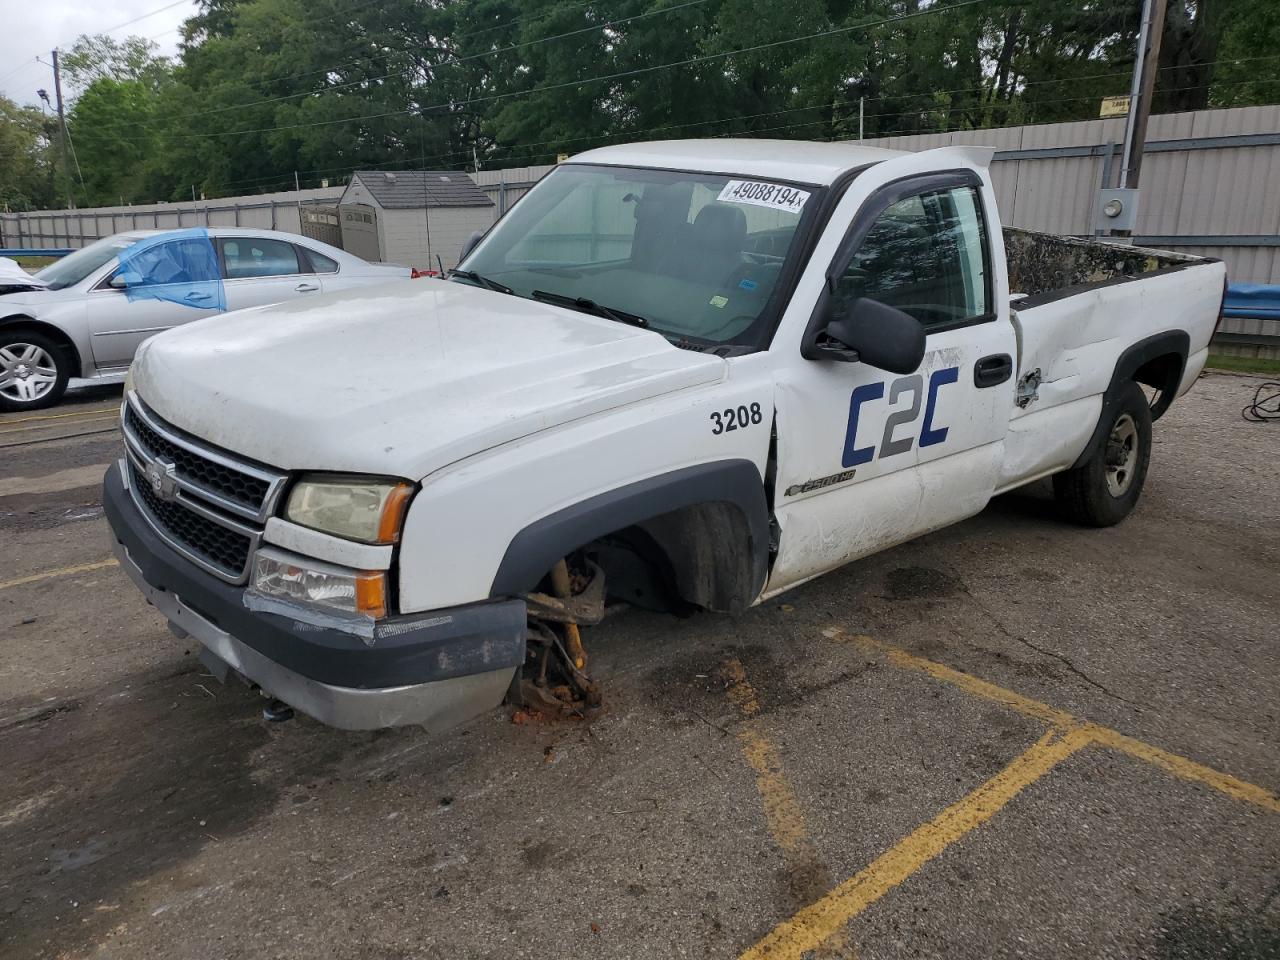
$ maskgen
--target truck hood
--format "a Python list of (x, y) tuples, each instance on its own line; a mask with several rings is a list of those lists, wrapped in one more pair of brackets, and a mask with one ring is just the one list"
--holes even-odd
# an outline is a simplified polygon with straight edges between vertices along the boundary
[(418, 279), (249, 310), (190, 323), (146, 341), (133, 363), (134, 389), (159, 416), (199, 438), (264, 463), (288, 470), (354, 471), (420, 479), (443, 466), (495, 446), (593, 414), (725, 377), (728, 364), (721, 358), (674, 347), (660, 334), (548, 305), (448, 281)]

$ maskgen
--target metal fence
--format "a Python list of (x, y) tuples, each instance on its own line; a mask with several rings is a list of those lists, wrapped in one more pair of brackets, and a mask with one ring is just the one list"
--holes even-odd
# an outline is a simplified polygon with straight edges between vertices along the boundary
[(105, 236), (130, 230), (212, 226), (241, 226), (303, 234), (302, 211), (309, 206), (332, 207), (344, 191), (341, 187), (179, 203), (159, 203), (75, 210), (41, 211), (26, 213), (0, 213), (0, 247), (15, 248), (63, 247), (79, 248)]
[[(1280, 285), (1280, 105), (1156, 115), (1150, 119), (1135, 242), (1223, 259), (1233, 283)], [(1108, 173), (1117, 170), (1124, 119), (1108, 119), (875, 139), (866, 143), (911, 151), (949, 145), (989, 145), (997, 148), (991, 170), (1006, 225), (1073, 235), (1092, 235), (1098, 227), (1096, 195)], [(343, 188), (334, 188), (186, 203), (0, 215), (0, 247), (74, 247), (121, 230), (206, 225), (242, 225), (304, 233), (301, 210), (307, 206), (333, 207)], [(1280, 318), (1229, 317), (1222, 327), (1224, 352), (1280, 357)], [(555, 166), (480, 170), (472, 176), (494, 203), (497, 218)]]

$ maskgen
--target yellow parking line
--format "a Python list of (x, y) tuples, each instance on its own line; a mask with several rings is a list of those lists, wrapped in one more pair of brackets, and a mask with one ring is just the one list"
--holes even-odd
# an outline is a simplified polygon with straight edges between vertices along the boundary
[(39, 415), (21, 418), (0, 420), (0, 426), (29, 422), (58, 420), (100, 415), (106, 413), (113, 413), (118, 416), (118, 404), (114, 407), (95, 408), (88, 410), (84, 410), (61, 414)]
[(1181, 778), (1207, 785), (1227, 795), (1280, 813), (1280, 798), (1265, 789), (1105, 727), (1083, 721), (1066, 712), (951, 668), (866, 636), (848, 634), (838, 629), (823, 631), (828, 638), (852, 643), (881, 652), (896, 666), (921, 672), (984, 699), (1005, 705), (1022, 714), (1062, 727), (1077, 726), (1086, 728), (1096, 742), (1157, 766)]
[(117, 565), (117, 561), (113, 557), (104, 560), (78, 565), (69, 566), (27, 576), (0, 582), (0, 590), (37, 582), (49, 579), (97, 570)]
[(1052, 730), (995, 776), (918, 829), (863, 870), (780, 925), (741, 955), (740, 960), (798, 960), (843, 930), (850, 921), (960, 839), (990, 819), (1023, 790), (1049, 773), (1053, 768), (1092, 742), (1092, 732), (1078, 727), (1065, 731)]
[(4, 422), (0, 422), (0, 435), (9, 435), (34, 431), (52, 429), (58, 426), (67, 426), (107, 421), (119, 419), (119, 415), (115, 413), (108, 413), (97, 416), (79, 418), (70, 424), (40, 424), (3, 429), (8, 425)]
[(1096, 742), (1157, 766), (1182, 779), (1207, 785), (1227, 795), (1256, 805), (1280, 814), (1280, 798), (1259, 786), (1236, 778), (1108, 728), (1092, 727), (1091, 731)]
[[(784, 856), (789, 874), (797, 884), (805, 888), (795, 891), (804, 899), (830, 889), (832, 882), (829, 870), (822, 862), (809, 836), (800, 803), (782, 768), (778, 751), (762, 729), (759, 721), (760, 703), (740, 661), (735, 657), (724, 664), (723, 672), (729, 683), (726, 694), (738, 709), (744, 721), (737, 735), (743, 754), (756, 776), (756, 786), (761, 798), (769, 833)], [(846, 942), (843, 928), (838, 928), (810, 948), (818, 948), (815, 957), (854, 957), (852, 946)]]

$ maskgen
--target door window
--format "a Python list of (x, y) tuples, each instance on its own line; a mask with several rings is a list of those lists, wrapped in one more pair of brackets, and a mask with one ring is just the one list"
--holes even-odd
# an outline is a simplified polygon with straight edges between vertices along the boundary
[(337, 273), (339, 268), (337, 261), (314, 250), (307, 248), (304, 254), (305, 258), (309, 261), (312, 273), (320, 274)]
[(300, 272), (296, 251), (291, 243), (277, 239), (249, 237), (235, 237), (222, 240), (221, 244), (227, 279), (258, 278), (296, 274)]
[(897, 308), (917, 318), (927, 329), (956, 326), (989, 318), (991, 310), (989, 252), (981, 205), (976, 188), (965, 186), (913, 195), (891, 204), (876, 219), (840, 278), (838, 295), (845, 304), (863, 296)]
[(111, 287), (122, 287), (130, 302), (146, 299), (167, 301), (202, 309), (226, 309), (226, 300), (214, 245), (201, 227), (176, 234), (164, 234), (142, 240), (120, 253), (118, 266), (108, 282)]

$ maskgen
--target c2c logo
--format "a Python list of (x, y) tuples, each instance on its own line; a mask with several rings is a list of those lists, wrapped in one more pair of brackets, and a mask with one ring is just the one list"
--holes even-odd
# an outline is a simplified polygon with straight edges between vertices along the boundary
[[(874, 445), (857, 447), (857, 433), (861, 408), (865, 403), (883, 398), (885, 394), (885, 381), (858, 386), (851, 394), (848, 421), (841, 466), (848, 468), (869, 462), (874, 458), (881, 459), (910, 451), (915, 438), (911, 436), (894, 437), (895, 430), (900, 426), (914, 421), (919, 417), (924, 383), (922, 375), (914, 374), (891, 381), (888, 402), (893, 405), (903, 393), (911, 392), (912, 400), (910, 407), (890, 414), (886, 420), (878, 452)], [(936, 370), (929, 378), (924, 416), (919, 435), (919, 446), (925, 447), (945, 442), (948, 432), (948, 427), (935, 427), (933, 423), (937, 407), (938, 394), (941, 387), (958, 381), (959, 367), (954, 366)]]

